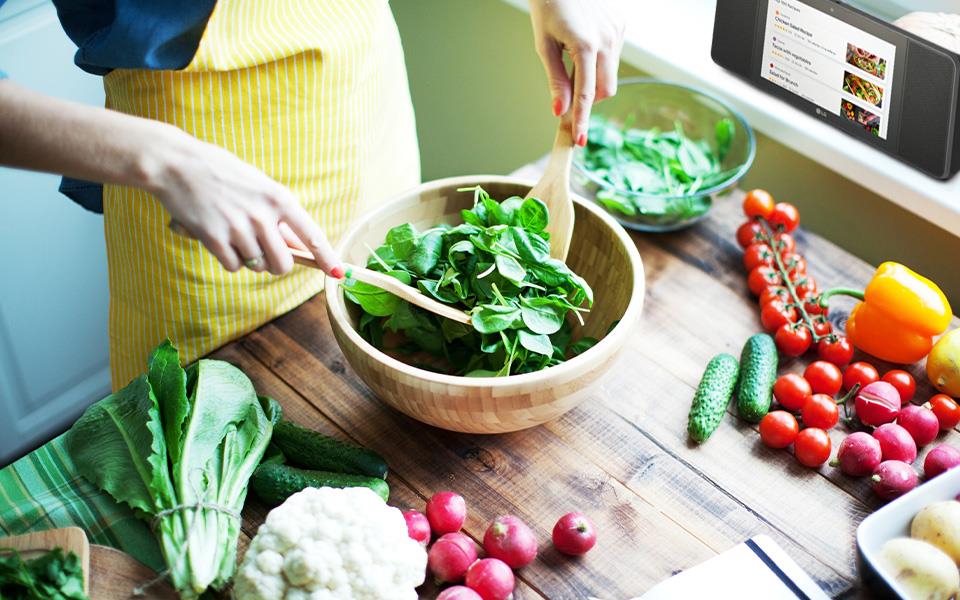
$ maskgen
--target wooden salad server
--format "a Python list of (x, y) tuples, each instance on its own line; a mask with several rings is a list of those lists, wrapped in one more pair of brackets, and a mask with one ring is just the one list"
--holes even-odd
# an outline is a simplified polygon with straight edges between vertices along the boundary
[(546, 230), (550, 235), (551, 257), (565, 262), (569, 249), (574, 227), (574, 207), (570, 191), (570, 179), (571, 165), (574, 147), (571, 131), (571, 108), (560, 121), (556, 135), (554, 145), (544, 172), (538, 183), (530, 191), (526, 197), (534, 197), (545, 203), (549, 212), (549, 219)]
[[(418, 289), (404, 283), (388, 275), (359, 266), (344, 264), (345, 277), (363, 282), (391, 293), (398, 297), (437, 315), (465, 324), (471, 324), (470, 315), (463, 311), (433, 299), (421, 293)], [(320, 268), (310, 252), (302, 249), (290, 248), (291, 253), (296, 263), (313, 268)]]

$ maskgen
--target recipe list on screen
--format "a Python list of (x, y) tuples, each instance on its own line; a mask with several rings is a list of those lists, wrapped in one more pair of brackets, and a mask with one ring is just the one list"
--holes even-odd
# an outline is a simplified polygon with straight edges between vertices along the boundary
[(769, 0), (761, 72), (763, 78), (819, 106), (824, 110), (841, 116), (851, 122), (851, 126), (860, 127), (879, 138), (886, 139), (892, 98), (891, 94), (896, 51), (894, 45), (844, 22), (799, 0)]

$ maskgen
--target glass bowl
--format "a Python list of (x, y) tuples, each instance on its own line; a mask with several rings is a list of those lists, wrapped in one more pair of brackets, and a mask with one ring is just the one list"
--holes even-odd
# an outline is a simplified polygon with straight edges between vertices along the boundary
[[(601, 205), (625, 227), (646, 232), (674, 231), (691, 225), (707, 215), (715, 198), (729, 191), (748, 171), (754, 159), (756, 142), (752, 129), (740, 113), (721, 100), (690, 87), (656, 80), (634, 78), (620, 81), (617, 95), (593, 106), (588, 146), (575, 151), (573, 182), (577, 192)], [(656, 131), (664, 134), (679, 131), (691, 142), (704, 142), (696, 148), (683, 148), (683, 172), (705, 173), (684, 185), (682, 190), (658, 185), (661, 180), (649, 161), (641, 165), (635, 158), (664, 141), (662, 136), (649, 143), (650, 135), (642, 132)], [(655, 163), (668, 170), (682, 166), (678, 159), (673, 166), (656, 158)], [(705, 171), (704, 157), (711, 166)], [(608, 126), (616, 126), (622, 137)], [(620, 144), (621, 139), (630, 140), (628, 145)]]

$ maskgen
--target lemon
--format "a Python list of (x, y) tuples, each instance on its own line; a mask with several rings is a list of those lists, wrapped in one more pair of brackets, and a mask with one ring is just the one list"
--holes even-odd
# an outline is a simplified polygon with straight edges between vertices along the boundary
[(930, 382), (940, 391), (951, 396), (960, 396), (960, 329), (954, 329), (941, 337), (933, 347), (927, 358), (926, 371)]

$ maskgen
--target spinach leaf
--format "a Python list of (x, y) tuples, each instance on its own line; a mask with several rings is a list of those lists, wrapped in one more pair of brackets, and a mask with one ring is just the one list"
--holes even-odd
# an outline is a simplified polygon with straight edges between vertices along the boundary
[(521, 312), (520, 308), (513, 306), (488, 305), (480, 305), (478, 311), (472, 315), (471, 320), (474, 327), (479, 333), (494, 333), (515, 327), (522, 323)]
[(521, 314), (524, 325), (534, 333), (550, 335), (559, 331), (563, 323), (564, 316), (568, 308), (554, 298), (547, 297), (521, 298)]
[(408, 223), (392, 228), (387, 234), (386, 239), (386, 243), (392, 251), (393, 255), (397, 260), (404, 261), (408, 259), (416, 247), (418, 239), (418, 233), (412, 225)]
[(553, 347), (549, 337), (543, 334), (533, 333), (524, 328), (519, 331), (519, 340), (522, 346), (528, 350), (542, 355), (549, 356), (553, 354)]

